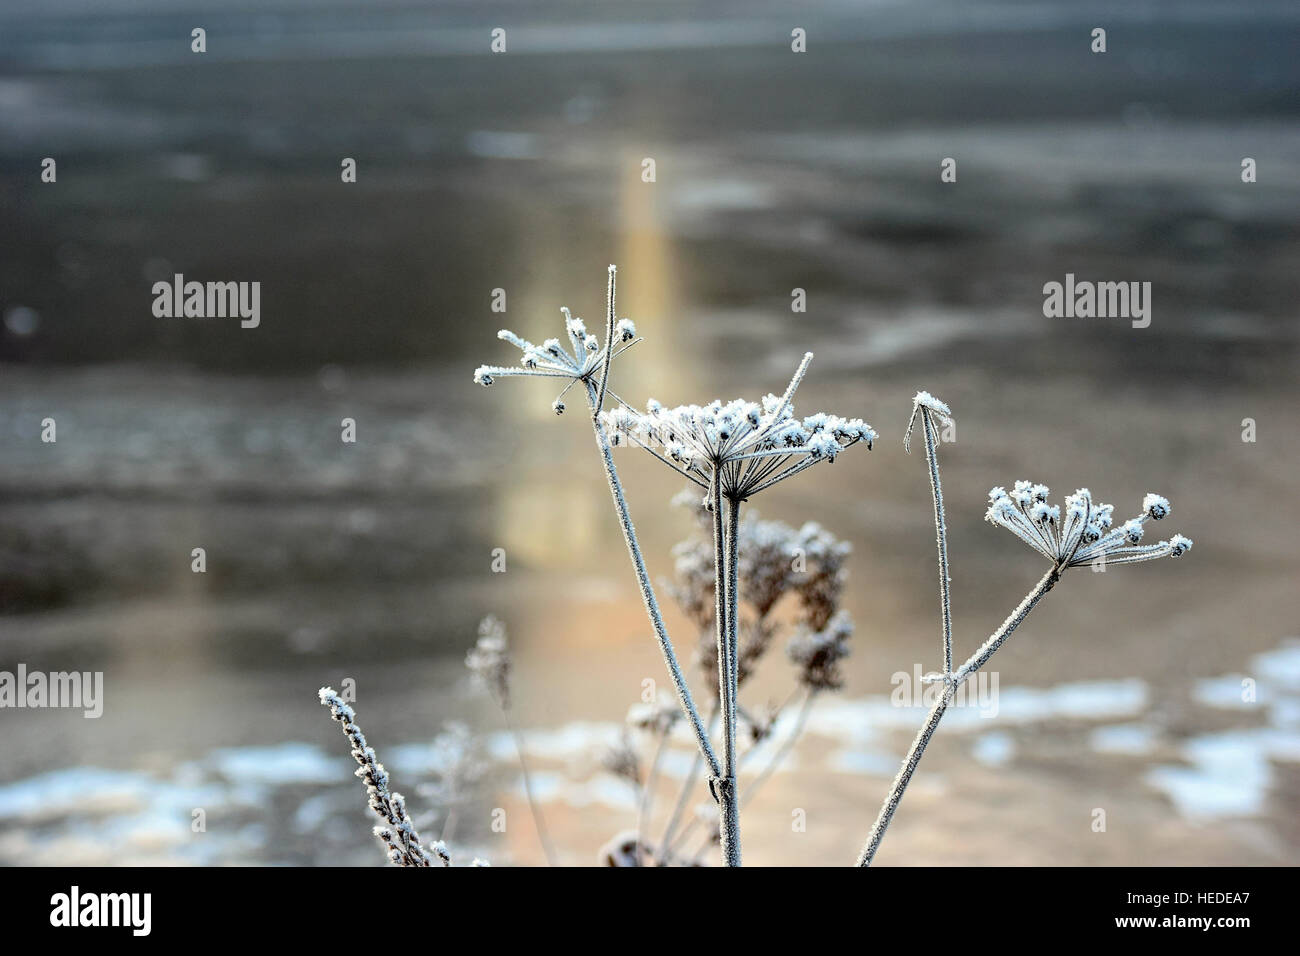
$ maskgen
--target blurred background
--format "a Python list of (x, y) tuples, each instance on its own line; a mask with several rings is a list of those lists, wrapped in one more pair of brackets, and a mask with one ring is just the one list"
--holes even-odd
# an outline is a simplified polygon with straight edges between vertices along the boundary
[[(499, 864), (542, 862), (499, 713), (465, 682), (463, 657), (486, 613), (505, 621), (514, 647), (516, 711), (561, 860), (584, 864), (636, 815), (634, 791), (598, 765), (645, 680), (664, 681), (583, 417), (551, 415), (552, 388), (531, 379), (474, 387), (474, 367), (518, 360), (494, 332), (505, 325), (536, 341), (561, 332), (561, 304), (599, 325), (607, 262), (620, 264), (620, 308), (647, 338), (616, 369), (620, 394), (672, 404), (780, 391), (804, 350), (818, 353), (796, 407), (868, 418), (881, 440), (764, 494), (763, 517), (820, 522), (854, 546), (846, 604), (858, 625), (845, 689), (816, 713), (800, 749), (745, 811), (746, 863), (841, 864), (853, 861), (924, 710), (885, 707), (892, 674), (940, 665), (931, 504), (923, 458), (900, 447), (913, 392), (926, 388), (954, 407), (957, 441), (942, 447), (958, 655), (972, 651), (1042, 574), (1041, 558), (982, 519), (988, 488), (1028, 477), (1062, 495), (1085, 485), (1127, 518), (1150, 490), (1174, 502), (1165, 526), (1196, 539), (1187, 558), (1068, 576), (995, 660), (1003, 703), (998, 718), (945, 721), (877, 857), (879, 864), (1279, 864), (1300, 862), (1300, 676), (1295, 427), (1300, 235), (1300, 11), (1291, 0), (1212, 2), (681, 2), (195, 3), (188, 0), (1, 0), (0, 37), (0, 669), (104, 671), (104, 717), (65, 710), (0, 711), (0, 863), (381, 863), (342, 738), (316, 700), (317, 686), (355, 679), (360, 721), (426, 829)], [(619, 458), (653, 575), (671, 575), (671, 545), (691, 530), (662, 466), (627, 451)], [(1152, 322), (1043, 318), (1042, 286), (1065, 277), (1152, 283)], [(154, 318), (151, 283), (172, 277), (261, 282), (261, 321)], [(754, 700), (784, 697), (793, 673), (777, 648), (750, 690)], [(477, 748), (465, 781), (449, 780), (448, 760)], [(695, 635), (675, 611), (668, 618), (688, 661)], [(57, 159), (57, 184), (40, 182), (42, 158)], [(1242, 157), (1257, 160), (1258, 183), (1241, 182)], [(944, 157), (957, 159), (957, 183), (939, 182)], [(340, 182), (342, 158), (356, 158), (357, 183)], [(207, 53), (190, 52), (192, 28), (207, 30)], [(357, 421), (357, 443), (340, 442), (341, 419)], [(790, 52), (793, 28), (807, 30), (807, 53)], [(506, 30), (507, 53), (488, 52), (495, 27)], [(1096, 26), (1107, 29), (1107, 53), (1089, 51)], [(507, 808), (507, 832), (490, 831), (494, 807)], [(56, 419), (57, 443), (41, 442), (42, 419)], [(207, 573), (190, 571), (194, 547), (206, 549)], [(807, 312), (791, 312), (792, 289), (806, 290)], [(665, 773), (690, 763), (681, 740)]]

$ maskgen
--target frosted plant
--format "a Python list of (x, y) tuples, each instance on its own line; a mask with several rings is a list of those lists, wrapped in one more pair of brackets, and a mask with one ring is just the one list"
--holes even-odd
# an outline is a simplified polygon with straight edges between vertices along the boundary
[(950, 674), (952, 670), (952, 649), (950, 583), (946, 537), (946, 525), (938, 466), (936, 439), (937, 424), (952, 424), (951, 412), (948, 406), (925, 391), (920, 391), (913, 398), (913, 411), (904, 434), (904, 451), (910, 453), (910, 440), (913, 429), (918, 420), (921, 422), (934, 507), (942, 620), (943, 656), (943, 674)]
[(1089, 489), (1081, 488), (1065, 499), (1065, 518), (1062, 522), (1060, 506), (1047, 505), (1049, 488), (1023, 480), (1015, 482), (1011, 494), (1001, 487), (991, 489), (987, 520), (1010, 530), (1042, 555), (1069, 568), (1101, 562), (1106, 565), (1134, 563), (1170, 556), (1179, 557), (1189, 549), (1192, 542), (1180, 534), (1154, 544), (1138, 545), (1144, 534), (1144, 524), (1149, 520), (1162, 520), (1170, 511), (1167, 499), (1152, 493), (1145, 495), (1140, 514), (1118, 526), (1113, 526), (1113, 506), (1093, 501)]
[(737, 688), (739, 681), (738, 623), (738, 550), (741, 504), (760, 492), (823, 461), (833, 462), (842, 450), (863, 441), (869, 449), (877, 435), (865, 421), (818, 413), (799, 420), (794, 415), (793, 398), (814, 356), (807, 352), (781, 397), (769, 393), (760, 403), (740, 399), (666, 408), (652, 399), (643, 414), (626, 405), (600, 415), (615, 444), (627, 443), (648, 451), (652, 456), (707, 492), (707, 506), (712, 515), (715, 577), (715, 620), (720, 705), (723, 725), (723, 769), (709, 781), (721, 809), (722, 853), (727, 866), (740, 866), (739, 797), (736, 787)]
[(720, 497), (740, 502), (821, 461), (833, 461), (842, 450), (862, 440), (870, 448), (876, 434), (864, 421), (820, 413), (799, 420), (794, 417), (792, 398), (814, 356), (807, 352), (783, 396), (766, 395), (761, 403), (737, 399), (725, 404), (718, 399), (705, 406), (689, 405), (667, 408), (651, 399), (644, 414), (625, 406), (601, 414), (614, 445), (630, 443), (650, 452), (656, 458), (702, 488), (711, 490), (716, 482)]
[(517, 725), (513, 718), (510, 678), (512, 668), (505, 625), (494, 616), (489, 616), (480, 621), (478, 641), (466, 655), (466, 665), (479, 682), (487, 688), (501, 710), (508, 730), (514, 743), (521, 771), (526, 796), (542, 848), (549, 864), (556, 865), (556, 858), (540, 805), (536, 799), (525, 755), (524, 743)]
[[(635, 325), (628, 318), (616, 321), (610, 340), (621, 346), (612, 354), (600, 345), (598, 338), (588, 332), (582, 319), (573, 317), (567, 308), (562, 308), (567, 336), (572, 348), (572, 353), (557, 338), (547, 339), (539, 347), (508, 330), (498, 331), (498, 337), (522, 350), (521, 367), (480, 366), (474, 373), (475, 382), (487, 386), (492, 385), (497, 377), (522, 376), (562, 378), (569, 380), (552, 404), (553, 411), (560, 415), (567, 409), (562, 397), (577, 383), (591, 384), (598, 372), (603, 376), (611, 359), (637, 343)], [(615, 268), (611, 265), (611, 290)]]
[[(565, 309), (565, 328), (572, 352), (556, 338), (537, 346), (504, 329), (498, 335), (521, 350), (521, 367), (481, 366), (474, 372), (475, 381), (486, 386), (505, 376), (533, 376), (568, 380), (552, 408), (564, 412), (563, 396), (579, 383), (587, 396), (596, 441), (648, 615), (655, 630), (682, 709), (690, 723), (710, 775), (710, 788), (720, 807), (723, 858), (727, 865), (740, 865), (739, 796), (736, 790), (736, 730), (739, 717), (734, 693), (739, 681), (738, 624), (738, 540), (741, 503), (754, 495), (822, 461), (833, 462), (842, 450), (864, 440), (870, 449), (876, 433), (863, 421), (819, 413), (802, 419), (795, 418), (792, 400), (813, 356), (807, 352), (782, 396), (768, 395), (760, 403), (740, 400), (666, 409), (652, 400), (642, 414), (608, 388), (612, 359), (638, 342), (633, 324), (616, 318), (614, 265), (608, 271), (605, 339), (603, 343)], [(720, 708), (723, 726), (723, 762), (719, 762), (680, 668), (649, 578), (612, 454), (613, 446), (634, 443), (708, 493), (713, 526), (715, 631)], [(607, 393), (618, 405), (607, 413), (603, 406)]]
[(862, 867), (871, 863), (910, 780), (958, 687), (986, 663), (1060, 579), (1066, 569), (1102, 560), (1107, 564), (1126, 564), (1185, 554), (1193, 542), (1180, 534), (1151, 545), (1139, 545), (1146, 520), (1162, 520), (1170, 511), (1169, 501), (1157, 494), (1146, 494), (1140, 515), (1114, 528), (1112, 506), (1094, 502), (1088, 489), (1079, 489), (1065, 500), (1064, 520), (1059, 506), (1048, 505), (1049, 489), (1044, 485), (1018, 480), (1009, 494), (1002, 486), (991, 489), (986, 520), (1006, 528), (1051, 562), (1050, 568), (1001, 625), (960, 667), (953, 668), (945, 518), (935, 436), (936, 420), (951, 422), (950, 408), (924, 391), (914, 397), (912, 418), (904, 441), (907, 446), (913, 425), (920, 420), (924, 435), (935, 511), (943, 621), (944, 671), (928, 679), (944, 685), (912, 744), (887, 795), (857, 862)]
[(563, 395), (576, 384), (580, 384), (588, 402), (594, 435), (616, 512), (633, 565), (645, 609), (656, 634), (679, 704), (690, 724), (702, 756), (714, 777), (722, 771), (676, 656), (676, 652), (664, 622), (635, 531), (611, 449), (611, 442), (600, 419), (613, 358), (637, 343), (635, 327), (629, 320), (616, 318), (616, 266), (608, 266), (606, 309), (606, 332), (604, 345), (589, 334), (580, 319), (573, 318), (567, 309), (561, 310), (565, 317), (566, 334), (574, 350), (572, 354), (556, 339), (548, 340), (539, 348), (505, 329), (497, 335), (522, 351), (520, 368), (481, 366), (475, 371), (473, 380), (488, 387), (497, 377), (526, 376), (569, 379), (551, 406), (558, 414), (564, 411)]
[[(844, 562), (851, 548), (812, 521), (797, 529), (781, 521), (762, 520), (752, 511), (740, 521), (738, 552), (741, 644), (737, 655), (738, 689), (751, 677), (787, 620), (772, 613), (783, 597), (792, 597), (795, 645), (836, 618), (845, 642), (852, 630), (849, 616), (837, 608), (845, 582)], [(628, 712), (627, 725), (647, 739), (650, 757), (636, 831), (625, 831), (644, 840), (640, 856), (630, 852), (615, 858), (627, 865), (693, 864), (718, 841), (718, 819), (698, 816), (682, 821), (696, 790), (701, 763), (698, 754), (680, 786), (666, 827), (658, 841), (648, 842), (654, 796), (669, 725), (655, 720), (655, 714), (666, 714), (663, 701), (634, 705)], [(664, 586), (701, 632), (697, 659), (707, 678), (716, 681), (717, 661), (715, 626), (715, 568), (711, 538), (712, 514), (698, 494), (688, 489), (673, 497), (673, 504), (687, 508), (705, 535), (692, 535), (674, 547), (675, 578)], [(783, 703), (737, 707), (738, 718), (747, 726), (749, 746), (738, 753), (737, 766), (746, 770), (758, 744), (774, 734), (777, 719), (799, 698), (797, 714), (777, 747), (770, 751), (756, 777), (743, 786), (739, 804), (745, 806), (792, 751), (801, 736), (815, 697), (822, 691), (836, 689), (840, 681), (804, 680), (808, 670), (796, 663), (794, 686)], [(702, 830), (705, 838), (694, 851), (679, 849)], [(716, 691), (708, 724), (712, 727), (718, 715)], [(837, 650), (846, 655), (847, 644), (840, 644)], [(611, 858), (603, 849), (601, 859), (608, 863)]]
[(436, 842), (426, 848), (407, 814), (404, 799), (400, 793), (390, 791), (388, 773), (377, 758), (357, 723), (354, 709), (341, 698), (333, 688), (323, 687), (318, 691), (320, 703), (328, 708), (333, 719), (339, 722), (352, 747), (351, 753), (358, 765), (356, 775), (366, 786), (369, 808), (381, 819), (381, 824), (374, 827), (373, 832), (385, 846), (390, 863), (401, 866), (429, 867), (436, 860), (441, 866), (451, 866), (451, 859), (444, 844)]

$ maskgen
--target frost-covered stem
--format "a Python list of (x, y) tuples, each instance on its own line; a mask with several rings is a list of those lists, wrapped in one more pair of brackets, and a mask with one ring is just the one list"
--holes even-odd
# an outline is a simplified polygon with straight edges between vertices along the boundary
[(608, 268), (607, 299), (607, 317), (605, 341), (605, 350), (598, 390), (592, 409), (593, 415), (598, 417), (602, 408), (606, 391), (610, 367), (613, 355), (615, 322), (616, 265), (610, 264)]
[(906, 788), (934, 732), (960, 684), (985, 664), (988, 660), (1022, 622), (1037, 603), (1059, 581), (1062, 568), (1059, 563), (1050, 569), (1001, 625), (971, 657), (950, 677), (945, 676), (944, 691), (932, 708), (907, 754), (886, 798), (858, 860), (858, 866), (869, 866), (889, 825)]
[(668, 738), (668, 730), (666, 729), (660, 733), (639, 803), (636, 829), (637, 839), (637, 850), (635, 858), (638, 862), (642, 859), (641, 850), (645, 846), (644, 839), (645, 833), (651, 818), (654, 789), (657, 782), (662, 759)]
[(506, 724), (514, 743), (520, 765), (526, 798), (533, 818), (540, 843), (549, 866), (557, 866), (555, 854), (540, 806), (535, 797), (521, 735), (512, 717), (510, 707), (504, 707), (503, 712)]
[(737, 724), (738, 696), (738, 641), (739, 619), (738, 605), (739, 597), (739, 557), (740, 499), (729, 499), (728, 504), (727, 524), (725, 529), (727, 554), (726, 567), (727, 599), (727, 633), (729, 676), (731, 692), (731, 713), (733, 733)]
[[(720, 767), (677, 659), (652, 586), (639, 545), (618, 474), (613, 459), (612, 450), (603, 424), (598, 416), (593, 418), (593, 428), (615, 507), (634, 568), (644, 605), (661, 647), (661, 651), (673, 682), (680, 706), (687, 717), (695, 734), (698, 745), (712, 775), (719, 775)], [(587, 387), (588, 399), (595, 410), (596, 389), (588, 383)]]
[[(742, 792), (740, 802), (741, 809), (747, 804), (761, 784), (786, 757), (802, 733), (812, 703), (811, 698), (815, 692), (804, 689), (805, 698), (803, 702), (793, 730), (777, 754), (770, 758), (763, 771)], [(685, 842), (701, 823), (700, 818), (694, 818), (689, 822), (669, 849)], [(756, 749), (751, 746), (737, 756), (737, 770), (744, 767)], [(689, 859), (696, 863), (713, 840), (707, 837)], [(780, 710), (784, 710), (799, 692), (800, 688), (796, 687), (782, 704)]]
[(869, 866), (910, 780), (955, 691), (955, 683), (946, 682), (942, 693), (931, 709), (924, 724), (912, 744), (895, 779), (873, 826), (868, 840), (858, 860), (858, 866)]
[(956, 672), (955, 683), (960, 684), (985, 664), (992, 655), (1023, 621), (1034, 607), (1056, 584), (1060, 580), (1062, 566), (1058, 564), (1050, 569), (995, 632), (986, 641)]
[(719, 828), (723, 861), (725, 866), (740, 866), (738, 795), (736, 787), (736, 685), (732, 663), (733, 651), (731, 622), (736, 570), (734, 557), (735, 519), (739, 506), (738, 502), (728, 502), (729, 514), (724, 519), (720, 472), (715, 468), (710, 481), (710, 503), (713, 522), (715, 569), (715, 624), (719, 686), (719, 699), (723, 724), (723, 768), (721, 774), (715, 773), (710, 786), (719, 805)]
[(945, 676), (952, 673), (952, 641), (950, 591), (950, 580), (946, 539), (946, 524), (933, 423), (928, 409), (921, 409), (921, 417), (934, 506), (938, 559), (943, 632), (943, 672)]

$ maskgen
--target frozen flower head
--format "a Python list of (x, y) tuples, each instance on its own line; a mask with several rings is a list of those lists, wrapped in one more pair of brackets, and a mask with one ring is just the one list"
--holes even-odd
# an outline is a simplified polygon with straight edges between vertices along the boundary
[[(583, 320), (572, 316), (567, 308), (560, 308), (565, 320), (565, 339), (551, 338), (537, 346), (506, 329), (498, 331), (498, 337), (518, 348), (522, 354), (519, 367), (481, 366), (474, 371), (474, 382), (489, 387), (498, 377), (527, 376), (569, 380), (551, 407), (556, 414), (561, 414), (567, 409), (562, 396), (576, 383), (593, 387), (602, 377), (602, 371), (607, 365), (607, 350), (612, 346), (611, 359), (638, 341), (635, 326), (628, 318), (619, 319), (614, 325), (610, 341), (602, 344), (595, 335), (589, 333)], [(610, 309), (612, 317), (615, 268), (612, 264), (609, 268)]]
[(841, 611), (833, 616), (820, 631), (807, 631), (792, 640), (787, 648), (787, 655), (799, 669), (799, 682), (811, 690), (837, 690), (843, 685), (839, 663), (851, 653), (849, 640), (853, 632), (852, 622), (847, 612)]
[(705, 406), (689, 405), (667, 408), (652, 399), (643, 414), (624, 406), (601, 414), (612, 444), (635, 444), (701, 487), (707, 488), (716, 474), (722, 495), (732, 501), (741, 501), (820, 461), (833, 461), (842, 450), (863, 440), (869, 449), (877, 435), (865, 421), (818, 413), (799, 420), (793, 413), (792, 398), (813, 357), (807, 353), (784, 394), (780, 397), (769, 394), (760, 403), (739, 399), (726, 403), (716, 400)]
[(1010, 493), (1003, 486), (991, 489), (987, 520), (1010, 530), (1033, 548), (1063, 568), (1101, 562), (1107, 565), (1132, 563), (1170, 556), (1181, 557), (1191, 546), (1191, 540), (1177, 534), (1166, 540), (1141, 546), (1146, 521), (1163, 519), (1171, 512), (1168, 500), (1156, 494), (1146, 494), (1141, 514), (1118, 525), (1114, 525), (1113, 506), (1094, 501), (1088, 489), (1082, 488), (1066, 498), (1064, 516), (1060, 507), (1047, 505), (1048, 487), (1018, 480)]
[(913, 411), (908, 423), (904, 438), (905, 451), (910, 452), (910, 437), (919, 415), (925, 415), (932, 427), (936, 424), (950, 424), (954, 421), (949, 406), (925, 391), (919, 391), (913, 398)]
[(475, 646), (467, 653), (466, 666), (489, 691), (500, 706), (505, 709), (510, 708), (510, 675), (511, 665), (505, 628), (501, 621), (489, 615), (480, 622), (478, 639)]

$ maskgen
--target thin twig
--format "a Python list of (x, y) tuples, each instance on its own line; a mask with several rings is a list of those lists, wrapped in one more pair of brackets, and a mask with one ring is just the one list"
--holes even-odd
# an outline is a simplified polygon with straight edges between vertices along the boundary
[(508, 729), (513, 739), (521, 769), (525, 792), (540, 843), (549, 866), (557, 866), (557, 859), (540, 806), (535, 796), (527, 763), (525, 757), (523, 744), (520, 733), (512, 718), (510, 707), (502, 707), (503, 712)]
[(608, 380), (610, 367), (613, 355), (615, 320), (616, 265), (610, 264), (608, 268), (607, 299), (607, 316), (604, 357), (597, 396), (593, 406), (593, 416), (599, 416), (602, 408)]
[(890, 823), (913, 773), (958, 687), (984, 664), (1022, 622), (1042, 597), (1055, 586), (1060, 577), (1061, 567), (1055, 564), (1028, 594), (1003, 623), (951, 678), (945, 680), (943, 692), (933, 706), (910, 748), (883, 804), (865, 845), (858, 859), (858, 866), (869, 866)]
[(651, 818), (654, 789), (657, 781), (663, 755), (669, 734), (666, 728), (659, 735), (645, 785), (642, 792), (642, 798), (639, 803), (636, 833), (636, 859), (639, 863), (642, 858), (642, 849), (645, 845), (644, 835)]
[[(702, 764), (700, 752), (696, 749), (691, 766), (679, 792), (667, 825), (659, 843), (659, 855), (661, 863), (666, 864), (671, 858), (672, 851), (679, 842), (677, 828), (694, 792), (695, 786)], [(718, 717), (718, 707), (716, 702), (710, 714), (708, 725), (711, 731), (715, 725)], [(679, 837), (684, 838), (697, 818), (693, 818)]]
[(943, 631), (943, 672), (945, 676), (952, 674), (952, 636), (950, 590), (950, 578), (946, 537), (946, 523), (933, 422), (930, 410), (922, 408), (921, 415), (935, 515)]

